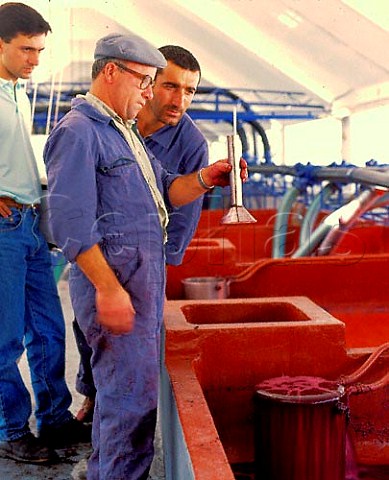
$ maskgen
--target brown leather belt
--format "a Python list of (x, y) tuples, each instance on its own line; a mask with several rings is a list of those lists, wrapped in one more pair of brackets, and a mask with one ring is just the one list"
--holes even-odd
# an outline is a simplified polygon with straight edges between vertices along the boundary
[(20, 210), (30, 208), (36, 209), (39, 208), (40, 204), (24, 204), (20, 203), (9, 197), (0, 197), (0, 201), (10, 208), (16, 208)]

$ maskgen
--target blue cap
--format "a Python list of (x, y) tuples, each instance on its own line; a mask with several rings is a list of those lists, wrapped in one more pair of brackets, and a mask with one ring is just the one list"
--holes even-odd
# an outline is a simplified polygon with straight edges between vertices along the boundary
[(142, 64), (158, 68), (164, 68), (167, 64), (166, 59), (160, 51), (147, 41), (141, 37), (133, 34), (125, 34), (113, 33), (102, 38), (97, 41), (94, 56), (94, 60), (105, 58), (115, 58)]

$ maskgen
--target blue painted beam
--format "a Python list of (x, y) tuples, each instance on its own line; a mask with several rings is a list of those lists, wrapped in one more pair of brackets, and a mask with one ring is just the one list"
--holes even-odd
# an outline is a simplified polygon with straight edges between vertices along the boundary
[[(298, 113), (276, 112), (258, 113), (251, 111), (244, 112), (239, 112), (236, 119), (241, 122), (250, 122), (260, 120), (280, 119), (285, 120), (310, 120), (320, 118), (321, 114), (316, 114), (312, 112)], [(201, 110), (190, 108), (187, 112), (193, 120), (223, 121), (231, 123), (232, 121), (231, 111), (223, 111)]]

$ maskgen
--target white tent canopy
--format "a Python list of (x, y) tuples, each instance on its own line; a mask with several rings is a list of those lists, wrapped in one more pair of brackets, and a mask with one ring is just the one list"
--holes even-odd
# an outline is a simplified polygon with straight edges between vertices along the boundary
[[(231, 90), (249, 103), (259, 102), (256, 112), (291, 112), (293, 104), (301, 102), (297, 109), (308, 113), (317, 106), (323, 109), (315, 111), (315, 117), (326, 116), (341, 118), (358, 115), (375, 107), (382, 107), (388, 124), (389, 108), (389, 0), (120, 0), (24, 0), (27, 4), (39, 10), (52, 26), (53, 32), (48, 39), (46, 52), (34, 76), (34, 81), (60, 84), (60, 88), (79, 82), (89, 83), (94, 48), (97, 38), (112, 32), (132, 32), (144, 37), (157, 47), (168, 44), (182, 45), (194, 53), (203, 68), (201, 85)], [(284, 142), (290, 138), (297, 140), (298, 129), (286, 136), (284, 129), (300, 120), (291, 121), (280, 119), (281, 127), (274, 122), (262, 122), (269, 136), (277, 136), (272, 144), (273, 155), (278, 148), (277, 161), (285, 162), (291, 149)], [(356, 132), (354, 125), (344, 124), (348, 129), (342, 133), (336, 126), (337, 138), (326, 142), (333, 150), (321, 160), (326, 163), (328, 158), (344, 159), (362, 152), (360, 145), (349, 145), (350, 133)], [(385, 160), (389, 159), (387, 135), (382, 138), (383, 122), (378, 118), (369, 147), (371, 154), (365, 152), (357, 159), (361, 163), (373, 156)], [(202, 122), (201, 127), (210, 141), (215, 141), (231, 127), (222, 123)], [(289, 161), (296, 161), (300, 152), (293, 145), (294, 155)], [(307, 136), (303, 132), (301, 136), (303, 142)]]
[(167, 44), (178, 44), (190, 49), (201, 62), (203, 73), (203, 85), (212, 85), (223, 88), (243, 88), (305, 92), (312, 101), (319, 101), (333, 109), (345, 108), (352, 112), (369, 106), (389, 103), (389, 3), (384, 0), (250, 0), (99, 0), (93, 1), (31, 0), (25, 2), (38, 9), (53, 26), (51, 62), (53, 70), (65, 68), (65, 80), (78, 81), (80, 76), (88, 78), (89, 69), (85, 69), (85, 64), (90, 65), (95, 41), (101, 36), (114, 31), (130, 31), (143, 36), (156, 46)]

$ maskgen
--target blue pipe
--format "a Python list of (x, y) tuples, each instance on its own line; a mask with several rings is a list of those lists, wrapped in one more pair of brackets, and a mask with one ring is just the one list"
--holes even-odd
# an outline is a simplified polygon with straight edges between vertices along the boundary
[[(352, 167), (318, 167), (310, 174), (313, 181), (324, 181), (326, 180), (334, 182), (355, 183), (360, 183), (365, 185), (378, 186), (389, 188), (389, 169), (386, 165), (384, 168)], [(281, 165), (273, 165), (262, 164), (260, 165), (251, 165), (248, 167), (249, 173), (259, 173), (264, 175), (283, 174), (283, 175), (302, 176), (301, 169), (296, 169), (296, 167)]]

